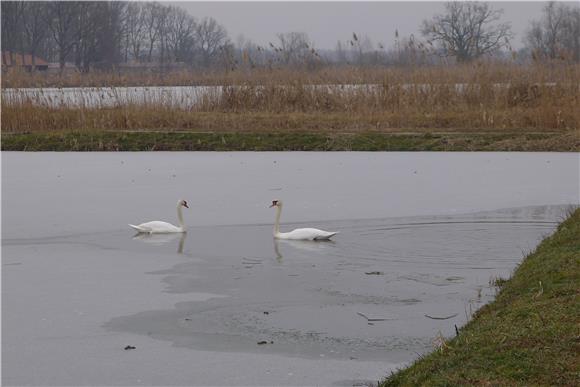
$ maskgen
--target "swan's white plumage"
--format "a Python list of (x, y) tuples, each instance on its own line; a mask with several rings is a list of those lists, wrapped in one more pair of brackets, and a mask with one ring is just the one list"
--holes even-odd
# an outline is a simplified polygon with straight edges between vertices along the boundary
[(300, 228), (292, 231), (283, 233), (281, 232), (275, 233), (275, 237), (279, 239), (298, 240), (328, 240), (339, 232), (329, 232), (322, 230), (314, 228)]
[(136, 225), (129, 224), (130, 227), (134, 229), (140, 233), (147, 233), (151, 234), (156, 233), (181, 233), (186, 232), (181, 209), (183, 207), (189, 208), (185, 200), (179, 200), (177, 204), (177, 213), (180, 226), (176, 226), (170, 223), (162, 221), (152, 221), (143, 223)]
[(151, 221), (149, 222), (143, 223), (139, 225), (133, 225), (129, 224), (129, 226), (138, 231), (142, 233), (176, 233), (183, 232), (183, 229), (167, 222), (161, 221)]
[(292, 231), (283, 233), (279, 231), (279, 224), (282, 207), (282, 202), (278, 200), (273, 201), (271, 207), (276, 207), (277, 212), (274, 227), (274, 238), (278, 239), (295, 240), (329, 240), (333, 236), (339, 232), (330, 232), (314, 228), (304, 228), (296, 229)]

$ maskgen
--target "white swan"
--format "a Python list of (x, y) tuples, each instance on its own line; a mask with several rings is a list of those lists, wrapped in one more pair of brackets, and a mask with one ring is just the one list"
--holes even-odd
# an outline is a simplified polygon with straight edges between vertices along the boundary
[(182, 214), (182, 207), (189, 208), (185, 200), (179, 200), (177, 204), (177, 214), (180, 226), (178, 227), (166, 222), (160, 221), (152, 221), (136, 225), (129, 224), (130, 228), (131, 227), (140, 233), (147, 233), (151, 234), (156, 233), (182, 233), (186, 232)]
[(283, 203), (278, 200), (274, 200), (270, 208), (275, 206), (277, 210), (274, 228), (274, 238), (280, 239), (297, 240), (328, 240), (339, 232), (329, 232), (313, 228), (302, 228), (293, 230), (293, 231), (282, 233), (279, 230), (279, 222)]

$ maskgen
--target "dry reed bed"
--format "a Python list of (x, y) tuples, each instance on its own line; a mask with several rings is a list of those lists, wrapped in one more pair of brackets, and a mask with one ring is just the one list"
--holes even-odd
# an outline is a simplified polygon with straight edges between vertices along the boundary
[(212, 71), (195, 69), (171, 72), (164, 74), (156, 72), (138, 71), (123, 73), (114, 72), (66, 73), (62, 75), (51, 73), (31, 73), (15, 70), (3, 71), (1, 82), (2, 88), (62, 87), (161, 86), (186, 86), (243, 84), (247, 83), (258, 84), (286, 84), (296, 81), (303, 84), (380, 84), (385, 83), (416, 84), (437, 82), (454, 84), (467, 83), (508, 83), (515, 79), (524, 79), (532, 83), (566, 82), (578, 78), (580, 64), (570, 64), (557, 62), (522, 65), (509, 62), (477, 62), (472, 64), (445, 66), (418, 66), (411, 64), (405, 67), (363, 66), (326, 66), (313, 70), (285, 68), (272, 68), (240, 69), (225, 73), (219, 70)]
[[(424, 130), (499, 131), (571, 131), (580, 128), (580, 66), (516, 66), (473, 65), (444, 68), (428, 68), (404, 70), (352, 69), (329, 69), (325, 75), (301, 73), (294, 78), (283, 78), (291, 73), (259, 74), (240, 81), (227, 80), (223, 87), (202, 89), (194, 96), (167, 90), (136, 100), (127, 99), (120, 89), (102, 89), (102, 98), (114, 101), (108, 106), (99, 108), (80, 91), (74, 98), (80, 103), (75, 107), (59, 104), (54, 107), (36, 106), (34, 100), (22, 94), (19, 103), (12, 103), (6, 98), (2, 98), (2, 130), (8, 132), (55, 130), (181, 130), (204, 131), (256, 131), (293, 130), (353, 132), (360, 131), (420, 131)], [(42, 88), (36, 98), (44, 97)], [(380, 82), (371, 84), (381, 74)], [(330, 82), (341, 78), (343, 82)]]

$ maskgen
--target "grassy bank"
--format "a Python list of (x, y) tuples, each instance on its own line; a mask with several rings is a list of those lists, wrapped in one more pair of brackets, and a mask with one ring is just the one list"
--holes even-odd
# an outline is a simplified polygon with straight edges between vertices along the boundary
[(298, 132), (264, 133), (240, 132), (210, 133), (188, 132), (129, 132), (109, 131), (50, 132), (3, 134), (1, 148), (5, 151), (547, 151), (572, 151), (580, 149), (580, 140), (572, 133), (527, 134), (523, 133), (426, 133), (412, 134), (371, 132), (353, 133), (312, 133)]
[(508, 281), (497, 281), (502, 288), (494, 302), (485, 306), (477, 312), (473, 320), (460, 330), (458, 336), (447, 342), (437, 351), (419, 360), (410, 367), (395, 374), (383, 382), (382, 386), (405, 386), (438, 385), (442, 386), (479, 385), (509, 386), (514, 385), (577, 385), (580, 378), (580, 325), (580, 303), (578, 298), (580, 290), (580, 209), (577, 209), (569, 218), (559, 226), (555, 234), (544, 240), (536, 250), (527, 257)]

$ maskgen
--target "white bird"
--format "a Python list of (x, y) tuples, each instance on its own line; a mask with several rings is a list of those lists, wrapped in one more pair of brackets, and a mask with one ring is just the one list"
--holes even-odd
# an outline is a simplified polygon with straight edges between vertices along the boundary
[(313, 228), (304, 228), (296, 229), (292, 231), (283, 233), (279, 231), (279, 224), (282, 207), (283, 203), (279, 200), (273, 200), (271, 207), (276, 207), (276, 216), (274, 228), (274, 238), (280, 239), (297, 240), (329, 240), (333, 236), (339, 232), (330, 232)]
[(167, 222), (161, 221), (152, 221), (136, 225), (129, 224), (130, 228), (131, 227), (140, 233), (147, 233), (151, 234), (156, 233), (182, 233), (186, 232), (184, 221), (183, 222), (182, 207), (189, 208), (185, 200), (179, 200), (177, 204), (177, 215), (179, 222), (180, 226), (178, 227), (174, 225)]

